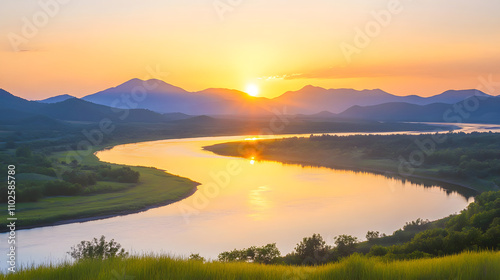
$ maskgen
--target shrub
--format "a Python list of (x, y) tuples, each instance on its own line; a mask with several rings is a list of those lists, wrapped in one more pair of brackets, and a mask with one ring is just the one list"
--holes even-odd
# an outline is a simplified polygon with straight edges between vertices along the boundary
[(116, 242), (112, 239), (111, 241), (107, 242), (104, 235), (102, 235), (99, 240), (95, 238), (91, 241), (82, 241), (74, 247), (71, 247), (71, 251), (67, 253), (76, 260), (91, 259), (97, 259), (101, 260), (118, 257), (127, 257), (128, 253), (122, 248), (120, 244)]
[(44, 193), (44, 195), (49, 196), (64, 195), (68, 195), (68, 196), (77, 194), (82, 190), (81, 186), (77, 184), (73, 184), (68, 182), (58, 180), (56, 181), (50, 181), (45, 184)]

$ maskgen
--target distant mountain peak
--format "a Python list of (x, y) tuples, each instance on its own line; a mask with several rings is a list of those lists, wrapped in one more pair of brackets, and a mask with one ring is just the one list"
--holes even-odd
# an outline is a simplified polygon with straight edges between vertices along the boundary
[(0, 95), (5, 95), (12, 96), (12, 94), (5, 90), (1, 88), (0, 89)]
[(63, 95), (59, 95), (51, 97), (41, 100), (37, 100), (38, 102), (43, 103), (56, 103), (64, 101), (68, 99), (75, 98), (77, 97), (67, 94), (61, 94)]
[(438, 95), (446, 96), (447, 95), (463, 95), (472, 96), (476, 95), (481, 96), (491, 96), (479, 90), (475, 89), (466, 89), (464, 90), (448, 90)]
[(299, 90), (324, 90), (326, 89), (318, 86), (308, 85), (307, 85), (305, 86), (301, 89)]

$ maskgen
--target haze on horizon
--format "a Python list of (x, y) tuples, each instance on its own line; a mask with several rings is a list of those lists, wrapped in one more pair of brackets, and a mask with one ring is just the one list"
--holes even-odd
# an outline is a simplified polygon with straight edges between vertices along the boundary
[[(30, 1), (0, 1), (0, 10), (4, 12), (0, 18), (0, 87), (24, 98), (39, 99), (60, 94), (69, 94), (80, 97), (120, 84), (133, 77), (148, 78), (148, 68), (158, 68), (167, 75), (161, 79), (192, 92), (212, 87), (222, 87), (245, 91), (251, 84), (257, 86), (260, 96), (272, 98), (289, 90), (297, 90), (308, 84), (329, 88), (380, 88), (393, 94), (430, 96), (449, 89), (478, 88), (480, 77), (500, 80), (500, 17), (496, 14), (500, 9), (500, 2), (493, 0), (476, 2), (468, 0), (419, 1), (401, 0), (376, 0), (372, 1), (352, 0), (327, 1), (323, 0), (232, 1), (222, 0), (198, 1), (131, 1), (34, 0)], [(372, 28), (372, 34), (363, 45), (355, 44), (359, 29), (366, 33), (367, 28)], [(41, 21), (28, 36), (23, 36), (23, 29), (35, 20)], [(358, 50), (347, 58), (345, 54), (346, 44)], [(21, 44), (13, 44), (13, 37)], [(39, 3), (48, 3), (45, 8)], [(43, 13), (47, 14), (44, 22)]]

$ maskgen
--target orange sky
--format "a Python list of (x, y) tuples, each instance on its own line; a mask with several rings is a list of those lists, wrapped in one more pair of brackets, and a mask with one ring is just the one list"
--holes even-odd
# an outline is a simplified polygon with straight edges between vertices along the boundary
[[(0, 87), (16, 95), (31, 99), (38, 99), (65, 93), (80, 97), (120, 84), (133, 77), (144, 78), (151, 77), (149, 69), (160, 69), (160, 79), (190, 91), (196, 91), (211, 87), (221, 87), (245, 90), (248, 84), (258, 84), (262, 96), (273, 97), (290, 90), (297, 90), (308, 84), (330, 88), (379, 88), (398, 95), (418, 94), (424, 96), (434, 95), (448, 89), (478, 88), (481, 80), (490, 76), (500, 82), (500, 18), (498, 14), (500, 2), (491, 0), (477, 2), (465, 0), (417, 1), (404, 0), (338, 1), (316, 0), (310, 1), (286, 0), (266, 1), (262, 0), (239, 1), (216, 0), (204, 1), (196, 0), (146, 1), (49, 0), (41, 2), (52, 4), (45, 7), (38, 1), (0, 1), (0, 33)], [(497, 96), (500, 92), (489, 92)]]

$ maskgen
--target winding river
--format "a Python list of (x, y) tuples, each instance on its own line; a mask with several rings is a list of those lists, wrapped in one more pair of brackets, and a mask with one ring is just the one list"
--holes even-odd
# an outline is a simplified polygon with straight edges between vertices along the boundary
[[(139, 213), (93, 221), (17, 231), (18, 241), (18, 261), (25, 264), (57, 263), (67, 258), (66, 253), (70, 247), (81, 241), (104, 235), (108, 238), (113, 238), (134, 254), (151, 253), (164, 253), (179, 256), (187, 256), (191, 253), (199, 253), (203, 257), (215, 259), (221, 251), (276, 242), (283, 255), (290, 252), (301, 239), (319, 232), (329, 244), (333, 244), (333, 237), (340, 234), (350, 234), (363, 239), (368, 230), (376, 230), (388, 234), (402, 227), (406, 222), (420, 218), (433, 220), (458, 212), (466, 207), (472, 200), (455, 192), (447, 191), (436, 185), (424, 187), (420, 184), (388, 178), (382, 175), (314, 167), (302, 167), (298, 165), (285, 165), (280, 163), (219, 156), (201, 148), (218, 143), (242, 140), (254, 136), (225, 136), (200, 138), (165, 140), (122, 145), (96, 153), (102, 161), (131, 165), (152, 166), (201, 183), (196, 192), (185, 200)], [(500, 131), (500, 126), (490, 125), (463, 125), (461, 131)], [(3, 253), (8, 234), (4, 233), (0, 237)], [(5, 270), (6, 262), (1, 261), (1, 268)]]

